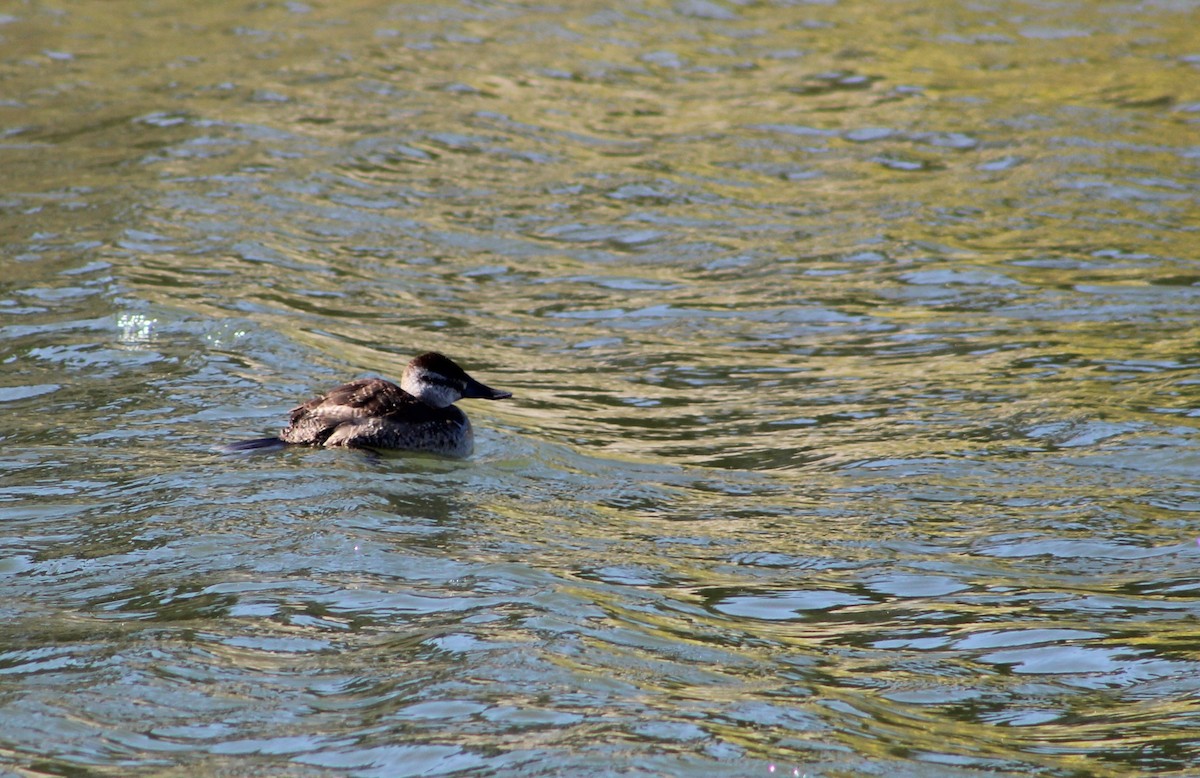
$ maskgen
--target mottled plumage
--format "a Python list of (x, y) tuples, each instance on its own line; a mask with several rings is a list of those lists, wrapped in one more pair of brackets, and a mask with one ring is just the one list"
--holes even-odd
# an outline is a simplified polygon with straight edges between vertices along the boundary
[(291, 410), (290, 423), (277, 437), (246, 441), (228, 446), (230, 450), (241, 451), (295, 444), (315, 446), (424, 451), (458, 457), (468, 456), (473, 448), (473, 432), (467, 416), (452, 403), (461, 398), (501, 399), (511, 397), (510, 393), (491, 389), (471, 377), (451, 360), (441, 354), (427, 353), (412, 360), (405, 369), (400, 386), (379, 378), (363, 378), (342, 385)]

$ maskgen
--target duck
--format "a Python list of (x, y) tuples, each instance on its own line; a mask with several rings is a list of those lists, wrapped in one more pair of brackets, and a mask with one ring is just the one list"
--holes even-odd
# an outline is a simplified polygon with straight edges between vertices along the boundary
[(453, 360), (439, 353), (427, 352), (412, 359), (405, 367), (399, 385), (381, 378), (370, 377), (349, 381), (290, 410), (290, 423), (275, 436), (237, 442), (224, 447), (230, 453), (299, 445), (316, 447), (427, 452), (455, 458), (469, 457), (474, 447), (474, 435), (469, 419), (454, 403), (463, 398), (495, 400), (512, 398), (511, 392), (493, 389), (473, 378)]

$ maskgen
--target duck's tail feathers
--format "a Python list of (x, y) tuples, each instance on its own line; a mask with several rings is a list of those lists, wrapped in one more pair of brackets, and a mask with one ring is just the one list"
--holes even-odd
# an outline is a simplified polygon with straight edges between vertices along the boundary
[(270, 450), (282, 448), (288, 445), (287, 443), (278, 437), (268, 437), (236, 442), (223, 446), (222, 450), (227, 453), (234, 453), (265, 450)]

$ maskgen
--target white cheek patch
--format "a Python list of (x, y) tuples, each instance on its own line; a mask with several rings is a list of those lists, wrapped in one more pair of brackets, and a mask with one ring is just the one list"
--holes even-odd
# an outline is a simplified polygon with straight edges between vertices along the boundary
[(426, 404), (436, 408), (442, 408), (451, 405), (463, 396), (461, 388), (449, 385), (444, 377), (439, 374), (421, 370), (419, 371), (407, 371), (402, 379), (401, 388), (409, 394), (419, 399)]
[(423, 387), (423, 391), (419, 396), (422, 401), (429, 405), (440, 408), (449, 406), (461, 398), (461, 393), (450, 388), (439, 384), (430, 384)]

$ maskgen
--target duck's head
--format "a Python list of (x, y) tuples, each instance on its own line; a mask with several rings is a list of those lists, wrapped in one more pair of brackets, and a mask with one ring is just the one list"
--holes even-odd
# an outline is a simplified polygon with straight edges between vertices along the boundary
[(463, 398), (476, 398), (496, 400), (512, 397), (511, 393), (493, 389), (474, 379), (453, 361), (439, 353), (429, 352), (414, 358), (406, 367), (401, 378), (401, 388), (427, 405), (436, 408), (444, 408)]

